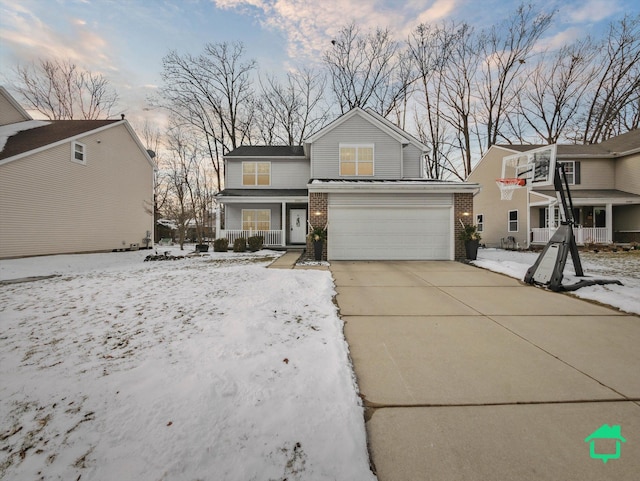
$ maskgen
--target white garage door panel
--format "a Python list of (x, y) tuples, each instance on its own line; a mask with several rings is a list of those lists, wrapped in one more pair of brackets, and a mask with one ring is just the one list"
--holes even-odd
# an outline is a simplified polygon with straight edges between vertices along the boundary
[(363, 206), (342, 206), (329, 205), (329, 259), (338, 260), (366, 260), (411, 260), (450, 259), (451, 244), (450, 227), (451, 208), (438, 206), (431, 207)]

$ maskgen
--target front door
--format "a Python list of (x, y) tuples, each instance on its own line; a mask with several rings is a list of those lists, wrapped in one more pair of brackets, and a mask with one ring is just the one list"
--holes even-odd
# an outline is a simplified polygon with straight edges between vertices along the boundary
[(307, 230), (307, 213), (306, 209), (290, 209), (290, 223), (289, 227), (290, 229), (289, 242), (292, 244), (304, 244), (305, 242)]

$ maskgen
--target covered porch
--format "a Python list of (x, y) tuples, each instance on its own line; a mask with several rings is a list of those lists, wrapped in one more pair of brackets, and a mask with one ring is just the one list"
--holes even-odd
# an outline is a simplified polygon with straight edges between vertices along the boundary
[[(574, 233), (577, 245), (598, 244), (607, 244), (626, 241), (620, 233), (627, 232), (640, 231), (640, 196), (616, 190), (596, 191), (591, 190), (587, 191), (577, 190), (571, 193), (573, 200), (573, 215), (576, 222)], [(556, 199), (549, 196), (549, 203), (545, 205), (541, 203), (531, 206), (530, 216), (531, 220), (530, 239), (531, 244), (546, 244), (559, 226), (561, 219), (559, 204)]]
[(302, 246), (306, 244), (308, 209), (308, 203), (306, 191), (288, 192), (292, 195), (283, 196), (281, 191), (277, 193), (265, 190), (243, 191), (241, 196), (227, 190), (218, 196), (218, 208), (221, 214), (216, 217), (218, 225), (216, 226), (217, 238), (227, 238), (231, 246), (237, 238), (248, 238), (254, 236), (263, 236), (265, 247), (275, 247)]

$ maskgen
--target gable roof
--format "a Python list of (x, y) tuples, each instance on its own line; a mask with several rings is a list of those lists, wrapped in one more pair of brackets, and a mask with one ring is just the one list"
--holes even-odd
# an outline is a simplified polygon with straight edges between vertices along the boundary
[(402, 144), (413, 144), (424, 152), (429, 151), (428, 147), (409, 134), (393, 124), (385, 118), (369, 110), (364, 110), (358, 107), (355, 107), (339, 117), (324, 127), (309, 136), (305, 141), (306, 144), (313, 143), (326, 134), (341, 125), (354, 116), (359, 116), (383, 131)]
[(268, 145), (266, 146), (241, 146), (224, 155), (225, 158), (230, 157), (304, 157), (305, 155), (303, 146), (298, 145), (294, 146), (272, 146)]
[(35, 128), (20, 131), (8, 138), (3, 150), (0, 153), (0, 161), (38, 149), (91, 131), (123, 121), (121, 120), (56, 120)]
[(7, 90), (4, 86), (0, 86), (0, 95), (3, 96), (16, 111), (20, 115), (26, 120), (24, 121), (33, 120), (32, 116), (21, 106)]
[[(636, 151), (640, 151), (640, 129), (635, 129), (626, 133), (613, 137), (598, 144), (557, 144), (557, 157), (597, 157), (614, 158), (623, 155), (628, 155)], [(546, 146), (547, 144), (516, 145), (504, 144), (496, 144), (496, 146), (518, 152), (525, 152), (537, 148)]]

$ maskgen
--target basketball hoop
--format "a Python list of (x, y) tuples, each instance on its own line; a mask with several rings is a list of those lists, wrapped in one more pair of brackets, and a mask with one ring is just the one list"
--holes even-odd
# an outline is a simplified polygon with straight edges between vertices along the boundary
[(516, 189), (526, 185), (526, 180), (518, 178), (499, 178), (501, 179), (496, 179), (496, 183), (501, 193), (501, 200), (512, 200), (513, 193)]

